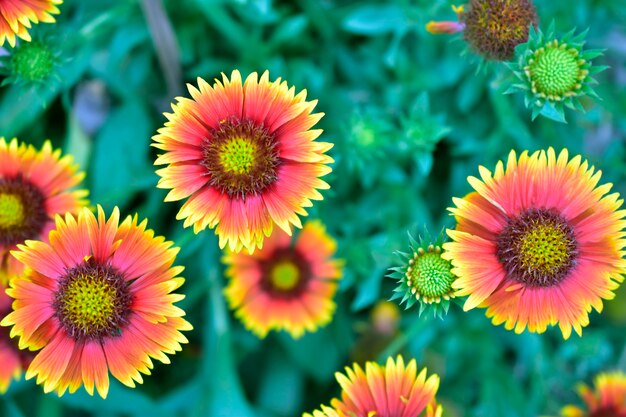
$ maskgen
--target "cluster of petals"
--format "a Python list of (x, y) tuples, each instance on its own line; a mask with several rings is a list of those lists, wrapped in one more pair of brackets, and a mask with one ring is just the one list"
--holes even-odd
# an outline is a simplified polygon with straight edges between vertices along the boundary
[[(54, 227), (54, 215), (68, 212), (74, 214), (87, 204), (87, 190), (73, 188), (81, 182), (85, 174), (78, 171), (78, 166), (73, 163), (73, 157), (69, 155), (62, 156), (60, 149), (54, 150), (49, 140), (45, 141), (40, 151), (33, 146), (20, 142), (15, 138), (7, 142), (4, 138), (0, 138), (0, 185), (7, 181), (17, 181), (30, 187), (34, 187), (43, 199), (41, 208), (45, 213), (46, 219), (29, 239), (47, 240), (49, 231)], [(24, 269), (22, 264), (10, 255), (10, 251), (17, 248), (15, 244), (2, 245), (3, 230), (0, 230), (0, 282), (6, 285), (11, 278), (22, 274)]]
[[(83, 384), (89, 394), (93, 394), (94, 386), (101, 397), (106, 397), (109, 386), (109, 373), (130, 388), (143, 381), (140, 373), (148, 374), (153, 366), (152, 358), (169, 364), (168, 354), (175, 354), (187, 340), (180, 331), (191, 330), (191, 325), (183, 319), (185, 312), (173, 304), (185, 297), (171, 292), (183, 285), (184, 279), (178, 276), (184, 268), (172, 265), (178, 250), (162, 237), (155, 237), (152, 230), (146, 229), (147, 221), (138, 223), (137, 216), (127, 218), (120, 223), (118, 209), (107, 219), (102, 208), (98, 207), (97, 219), (86, 207), (75, 217), (68, 213), (64, 218), (57, 216), (55, 229), (50, 232), (49, 243), (38, 241), (28, 241), (12, 254), (27, 267), (25, 277), (13, 279), (7, 292), (14, 299), (12, 312), (1, 321), (2, 326), (11, 326), (11, 337), (17, 337), (21, 349), (39, 350), (26, 372), (26, 379), (36, 377), (37, 384), (42, 384), (45, 392), (56, 391), (60, 396), (67, 390), (73, 393)], [(123, 286), (130, 296), (123, 324), (109, 335), (91, 337), (72, 332), (61, 321), (57, 302), (62, 281), (69, 271), (87, 264), (115, 270), (123, 280)]]
[[(325, 228), (320, 221), (308, 221), (297, 237), (292, 238), (280, 230), (276, 230), (266, 241), (263, 248), (251, 254), (244, 252), (227, 252), (222, 260), (228, 266), (225, 274), (229, 281), (224, 292), (231, 308), (235, 310), (235, 314), (243, 323), (245, 327), (261, 337), (265, 337), (270, 330), (286, 330), (293, 338), (298, 338), (308, 331), (312, 332), (331, 322), (335, 307), (333, 297), (337, 289), (337, 282), (342, 276), (342, 260), (332, 258), (337, 248), (336, 241), (326, 234)], [(280, 292), (268, 288), (267, 282), (273, 265), (282, 260), (281, 256), (287, 254), (290, 259), (298, 259), (302, 282), (292, 291)]]
[(6, 1), (0, 1), (0, 46), (2, 46), (7, 40), (12, 47), (16, 45), (16, 38), (18, 37), (26, 41), (30, 41), (31, 37), (28, 31), (33, 23), (36, 24), (40, 22), (52, 23), (56, 21), (52, 15), (60, 12), (56, 5), (62, 4), (63, 0), (14, 0)]
[[(317, 101), (306, 101), (306, 89), (297, 94), (281, 78), (271, 82), (267, 71), (260, 76), (252, 72), (243, 83), (239, 71), (234, 70), (229, 79), (224, 73), (221, 81), (216, 79), (213, 86), (198, 77), (198, 87), (188, 86), (192, 99), (179, 97), (176, 104), (172, 104), (173, 112), (164, 114), (168, 120), (153, 138), (153, 146), (165, 152), (156, 159), (155, 165), (168, 165), (156, 171), (161, 178), (157, 187), (171, 189), (164, 200), (171, 201), (187, 199), (177, 215), (177, 219), (184, 219), (184, 227), (193, 226), (196, 233), (208, 227), (214, 229), (219, 238), (220, 249), (228, 245), (231, 250), (238, 251), (245, 247), (250, 251), (262, 247), (264, 238), (270, 235), (275, 225), (291, 235), (291, 226), (301, 227), (300, 215), (307, 215), (305, 208), (312, 205), (311, 200), (321, 200), (322, 196), (318, 190), (330, 188), (321, 178), (332, 170), (326, 165), (334, 161), (324, 153), (333, 145), (315, 140), (323, 131), (311, 128), (323, 117), (322, 113), (311, 113)], [(219, 187), (218, 180), (210, 172), (221, 167), (207, 166), (206, 149), (215, 139), (215, 133), (228, 123), (235, 125), (249, 124), (269, 137), (276, 155), (274, 179), (258, 189), (243, 195), (231, 195)]]
[[(447, 231), (453, 241), (445, 244), (445, 257), (453, 263), (453, 272), (458, 278), (453, 285), (459, 296), (468, 296), (463, 309), (487, 307), (486, 313), (496, 325), (504, 323), (507, 329), (520, 333), (526, 328), (532, 332), (543, 333), (549, 325), (558, 325), (564, 338), (569, 338), (572, 328), (580, 335), (583, 327), (588, 324), (591, 309), (602, 310), (602, 300), (614, 298), (614, 291), (623, 280), (626, 266), (624, 247), (625, 210), (620, 210), (622, 202), (617, 192), (609, 194), (612, 184), (599, 184), (601, 174), (579, 156), (570, 157), (565, 149), (557, 155), (551, 147), (547, 151), (524, 152), (518, 157), (514, 151), (510, 152), (506, 166), (500, 161), (496, 166), (494, 174), (484, 167), (479, 168), (480, 178), (469, 177), (468, 181), (475, 190), (463, 198), (454, 198), (455, 207), (450, 209), (457, 221), (456, 229)], [(566, 221), (571, 228), (577, 247), (573, 266), (562, 279), (552, 285), (529, 285), (512, 278), (497, 255), (498, 238), (509, 221), (527, 210), (550, 210)]]
[(621, 371), (613, 371), (599, 374), (595, 377), (593, 389), (583, 384), (580, 385), (578, 391), (585, 404), (585, 408), (572, 405), (568, 405), (561, 410), (561, 417), (592, 417), (599, 416), (626, 417), (626, 374)]
[(365, 417), (441, 417), (443, 411), (442, 406), (437, 403), (435, 396), (439, 386), (439, 377), (435, 374), (428, 377), (425, 368), (418, 373), (416, 362), (413, 358), (406, 366), (402, 357), (398, 356), (395, 360), (389, 356), (385, 365), (380, 365), (374, 362), (366, 362), (364, 371), (357, 363), (352, 368), (346, 367), (345, 374), (337, 373), (336, 377), (341, 387), (341, 398), (332, 400), (330, 406), (322, 406), (320, 410), (316, 410), (311, 414), (305, 413), (302, 417), (350, 417), (354, 416)]

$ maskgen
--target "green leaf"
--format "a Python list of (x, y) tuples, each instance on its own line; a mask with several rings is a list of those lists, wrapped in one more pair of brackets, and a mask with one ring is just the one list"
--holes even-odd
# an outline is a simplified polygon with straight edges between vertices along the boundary
[(346, 31), (357, 34), (372, 36), (393, 32), (405, 26), (406, 26), (406, 18), (402, 9), (399, 5), (391, 4), (386, 5), (363, 5), (356, 8), (343, 19), (342, 26)]
[(89, 178), (91, 182), (91, 200), (95, 203), (100, 203), (108, 207), (125, 205), (134, 195), (137, 191), (156, 186), (157, 178), (149, 161), (150, 139), (152, 133), (151, 124), (147, 111), (140, 101), (128, 101), (111, 113), (97, 136), (95, 145), (93, 149), (92, 161), (89, 172)]

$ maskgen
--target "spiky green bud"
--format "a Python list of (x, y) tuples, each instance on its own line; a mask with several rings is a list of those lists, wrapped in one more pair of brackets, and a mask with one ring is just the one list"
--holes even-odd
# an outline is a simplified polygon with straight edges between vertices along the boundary
[(402, 266), (391, 268), (391, 272), (388, 276), (398, 280), (399, 284), (392, 299), (402, 298), (400, 303), (406, 303), (406, 308), (412, 307), (416, 302), (420, 303), (420, 315), (428, 308), (432, 309), (435, 316), (441, 316), (448, 311), (451, 298), (455, 298), (452, 284), (457, 277), (451, 272), (452, 267), (451, 263), (441, 257), (443, 239), (441, 235), (433, 241), (427, 236), (418, 242), (409, 236), (411, 253), (397, 252), (405, 260)]
[(591, 61), (596, 57), (602, 55), (602, 50), (583, 50), (584, 40), (586, 31), (574, 37), (574, 29), (560, 39), (556, 39), (553, 22), (545, 35), (542, 31), (531, 28), (528, 42), (516, 48), (516, 61), (508, 65), (515, 76), (508, 89), (505, 93), (524, 92), (526, 107), (532, 108), (532, 117), (533, 121), (539, 114), (556, 121), (565, 122), (564, 111), (564, 106), (576, 110), (585, 111), (578, 99), (585, 95), (599, 98), (591, 86), (597, 83), (590, 75), (603, 71), (606, 67), (602, 66), (593, 66)]

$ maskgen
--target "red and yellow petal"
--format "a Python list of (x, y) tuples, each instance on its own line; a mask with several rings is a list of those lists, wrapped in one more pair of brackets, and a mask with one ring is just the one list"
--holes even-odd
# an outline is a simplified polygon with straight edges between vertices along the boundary
[(26, 41), (30, 41), (30, 36), (27, 31), (31, 26), (32, 23), (36, 23), (42, 22), (51, 23), (55, 21), (52, 15), (60, 12), (56, 5), (61, 4), (63, 0), (14, 0), (0, 2), (0, 46), (4, 45), (5, 39), (14, 48), (16, 41), (16, 36)]
[(373, 362), (366, 362), (364, 371), (357, 363), (351, 368), (345, 368), (345, 374), (336, 373), (336, 378), (341, 388), (340, 398), (331, 400), (331, 407), (322, 406), (322, 411), (314, 411), (312, 416), (317, 417), (347, 416), (408, 417), (426, 416), (431, 417), (442, 416), (442, 407), (437, 404), (435, 396), (439, 385), (439, 377), (434, 374), (427, 378), (427, 373), (426, 369), (421, 370), (418, 375), (416, 360), (411, 360), (406, 366), (401, 356), (397, 356), (396, 360), (390, 357), (384, 366)]

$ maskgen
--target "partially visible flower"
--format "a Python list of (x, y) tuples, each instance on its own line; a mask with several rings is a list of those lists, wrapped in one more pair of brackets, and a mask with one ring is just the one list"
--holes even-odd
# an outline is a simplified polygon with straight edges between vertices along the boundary
[(606, 69), (606, 66), (594, 66), (591, 61), (602, 54), (602, 50), (583, 50), (586, 31), (574, 37), (574, 29), (558, 40), (554, 33), (554, 24), (553, 22), (545, 35), (539, 28), (536, 32), (532, 27), (527, 42), (516, 49), (516, 61), (508, 65), (515, 77), (506, 93), (511, 93), (520, 91), (524, 93), (526, 107), (532, 108), (532, 116), (533, 120), (540, 114), (553, 120), (565, 123), (564, 112), (564, 106), (574, 110), (584, 111), (579, 99), (586, 95), (599, 98), (591, 86), (598, 83), (591, 76)]
[(311, 113), (317, 101), (306, 101), (306, 89), (297, 94), (281, 78), (270, 82), (267, 70), (260, 78), (253, 72), (243, 83), (239, 71), (234, 70), (229, 79), (224, 73), (222, 81), (216, 80), (213, 86), (198, 77), (199, 89), (189, 86), (192, 99), (177, 98), (178, 103), (172, 105), (173, 113), (164, 115), (169, 119), (153, 138), (153, 146), (166, 152), (158, 156), (155, 165), (169, 165), (156, 171), (161, 178), (157, 187), (171, 190), (166, 197), (166, 202), (187, 199), (177, 215), (177, 219), (184, 219), (184, 227), (193, 226), (196, 233), (208, 227), (214, 229), (219, 238), (220, 249), (228, 244), (231, 251), (239, 251), (245, 247), (250, 252), (262, 247), (264, 237), (269, 236), (276, 225), (290, 235), (292, 226), (301, 227), (300, 215), (307, 215), (305, 208), (312, 205), (311, 200), (323, 199), (318, 190), (330, 188), (328, 184), (319, 178), (332, 171), (328, 164), (334, 160), (325, 153), (333, 144), (316, 141), (322, 130), (312, 128), (322, 117), (323, 113)]
[(84, 172), (78, 172), (78, 166), (73, 163), (73, 157), (69, 155), (61, 156), (61, 150), (53, 150), (50, 142), (46, 141), (41, 150), (37, 150), (31, 145), (20, 143), (16, 138), (7, 143), (4, 138), (0, 138), (0, 282), (6, 285), (11, 278), (23, 273), (23, 265), (9, 254), (10, 250), (16, 249), (16, 245), (30, 239), (47, 241), (49, 231), (54, 227), (54, 218), (55, 214), (76, 213), (87, 204), (85, 197), (89, 193), (85, 190), (71, 190), (84, 179)]
[(514, 50), (517, 45), (525, 42), (528, 38), (530, 25), (536, 25), (538, 19), (535, 8), (531, 0), (470, 0), (466, 8), (462, 6), (458, 7), (452, 6), (457, 15), (458, 21), (429, 22), (425, 27), (429, 32), (435, 34), (451, 34), (463, 31), (465, 40), (471, 49), (487, 60), (504, 61), (510, 60), (514, 55)]
[(97, 219), (87, 208), (83, 208), (76, 218), (67, 212), (64, 218), (56, 215), (56, 228), (50, 232), (49, 243), (30, 240), (11, 253), (27, 266), (25, 276), (11, 280), (7, 293), (14, 298), (13, 311), (3, 319), (0, 325), (11, 326), (11, 337), (19, 336), (19, 347), (38, 351), (26, 373), (26, 379), (37, 377), (37, 383), (42, 384), (45, 392), (56, 391), (60, 396), (67, 390), (73, 394), (82, 384), (91, 396), (95, 390), (105, 399), (109, 388), (109, 373), (130, 388), (143, 381), (140, 373), (150, 374), (153, 358), (168, 364), (170, 360), (165, 354), (175, 354), (187, 340), (181, 332), (193, 328), (182, 317), (186, 313), (173, 304), (185, 297), (171, 292), (183, 285), (184, 279), (178, 275), (184, 268), (172, 265), (178, 250), (162, 237), (155, 237), (153, 230), (146, 230), (147, 220), (139, 223), (137, 217), (127, 217), (120, 225), (118, 208), (107, 220), (102, 208), (98, 207)]
[(455, 291), (452, 284), (456, 278), (452, 271), (452, 265), (449, 260), (442, 258), (442, 246), (444, 237), (440, 236), (433, 241), (429, 237), (425, 238), (421, 237), (417, 243), (409, 234), (410, 246), (410, 253), (397, 252), (404, 261), (402, 266), (392, 268), (389, 277), (399, 280), (399, 284), (392, 299), (401, 298), (400, 303), (406, 303), (407, 309), (417, 302), (421, 303), (419, 311), (420, 316), (427, 308), (432, 309), (434, 316), (441, 316), (448, 311), (451, 298), (455, 298)]
[(389, 356), (385, 365), (380, 365), (374, 362), (366, 362), (364, 371), (358, 364), (354, 364), (352, 368), (345, 367), (345, 374), (336, 373), (336, 378), (342, 388), (341, 399), (331, 399), (331, 407), (323, 406), (312, 414), (305, 413), (302, 417), (350, 417), (354, 416), (363, 417), (395, 417), (400, 416), (421, 417), (442, 417), (442, 406), (437, 404), (435, 396), (439, 386), (439, 377), (435, 374), (426, 378), (427, 373), (426, 369), (421, 370), (418, 375), (416, 362), (413, 358), (406, 366), (400, 355), (395, 361)]
[(357, 363), (363, 363), (367, 361), (376, 359), (389, 345), (399, 335), (399, 327), (401, 316), (400, 310), (397, 303), (389, 301), (380, 301), (375, 304), (370, 313), (370, 321), (365, 323), (361, 322), (356, 323), (354, 327), (359, 334), (358, 338), (353, 345), (350, 356), (353, 361)]
[(626, 374), (620, 371), (616, 371), (598, 374), (595, 378), (594, 383), (594, 390), (582, 383), (578, 389), (579, 393), (585, 404), (585, 409), (572, 405), (568, 405), (561, 410), (561, 417), (626, 417)]
[(52, 23), (56, 21), (52, 15), (60, 13), (56, 5), (62, 4), (63, 0), (2, 0), (0, 3), (0, 47), (7, 40), (12, 47), (16, 45), (16, 36), (26, 41), (30, 41), (31, 37), (28, 31), (32, 23), (36, 24), (40, 22)]
[[(12, 380), (21, 378), (24, 370), (30, 363), (34, 355), (30, 351), (18, 349), (17, 341), (11, 339), (7, 328), (0, 327), (0, 394), (5, 393), (9, 387)], [(4, 285), (0, 282), (0, 321), (11, 311), (12, 299), (6, 294)]]
[(33, 42), (27, 43), (22, 43), (11, 50), (9, 55), (4, 56), (0, 58), (0, 62), (3, 64), (0, 68), (1, 73), (6, 76), (1, 85), (6, 85), (11, 83), (42, 86), (49, 85), (50, 83), (61, 81), (56, 69), (59, 62), (59, 54), (58, 49), (52, 48), (50, 44), (42, 40), (34, 40)]
[(611, 183), (598, 185), (601, 175), (578, 155), (570, 159), (566, 149), (556, 155), (553, 148), (529, 154), (525, 151), (519, 157), (511, 150), (505, 169), (503, 162), (498, 162), (494, 173), (483, 167), (479, 167), (480, 179), (469, 176), (468, 181), (476, 191), (461, 199), (454, 198), (455, 207), (449, 209), (457, 220), (456, 230), (447, 230), (453, 241), (443, 244), (444, 258), (450, 260), (457, 279), (452, 283), (458, 297), (468, 295), (464, 310), (482, 306), (495, 325), (504, 323), (507, 329), (520, 333), (527, 327), (530, 332), (543, 333), (548, 326), (558, 325), (566, 340), (573, 330), (581, 336), (583, 326), (589, 325), (589, 312), (593, 309), (601, 312), (604, 299), (612, 299), (626, 272), (625, 247), (626, 210), (620, 209), (623, 202), (617, 193), (610, 193)]
[(336, 250), (336, 242), (326, 233), (325, 228), (319, 221), (308, 221), (296, 239), (292, 239), (282, 231), (277, 230), (267, 239), (263, 248), (251, 254), (230, 252), (225, 255), (223, 261), (227, 265), (226, 276), (230, 279), (224, 291), (231, 308), (246, 327), (260, 337), (265, 337), (270, 330), (285, 330), (295, 338), (302, 336), (305, 331), (313, 332), (330, 322), (336, 306), (332, 300), (337, 288), (337, 281), (342, 275), (341, 260), (331, 259)]
[(464, 5), (458, 6), (451, 5), (452, 9), (457, 15), (457, 21), (429, 21), (426, 26), (426, 30), (432, 34), (452, 34), (463, 31), (465, 28), (465, 24), (463, 20)]

